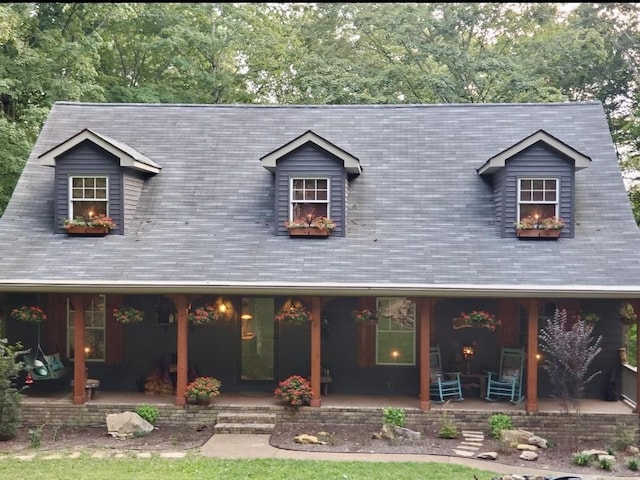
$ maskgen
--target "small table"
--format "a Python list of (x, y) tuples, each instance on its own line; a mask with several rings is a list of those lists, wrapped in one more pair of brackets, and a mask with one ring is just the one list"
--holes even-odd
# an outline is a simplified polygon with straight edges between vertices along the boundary
[(321, 376), (321, 387), (322, 395), (327, 396), (328, 394), (328, 389), (329, 385), (332, 381), (332, 378), (329, 376)]
[[(86, 397), (91, 399), (95, 399), (96, 392), (101, 382), (97, 379), (93, 379), (87, 378), (85, 381), (85, 393)], [(72, 388), (74, 385), (74, 381), (72, 378), (71, 383)]]
[(460, 373), (461, 388), (465, 389), (474, 388), (479, 388), (480, 394), (480, 399), (485, 399), (486, 395), (487, 375), (482, 373)]

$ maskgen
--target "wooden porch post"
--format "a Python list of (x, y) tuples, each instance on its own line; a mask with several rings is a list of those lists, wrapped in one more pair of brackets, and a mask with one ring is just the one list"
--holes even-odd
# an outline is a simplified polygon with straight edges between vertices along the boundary
[(73, 404), (84, 404), (86, 401), (85, 387), (86, 379), (85, 344), (85, 296), (82, 294), (75, 294), (71, 296), (74, 313), (73, 319), (74, 323), (74, 371)]
[[(636, 299), (633, 302), (629, 302), (632, 306), (636, 315), (636, 324), (637, 332), (640, 332), (640, 300)], [(640, 413), (640, 375), (636, 374), (636, 407), (633, 413)], [(640, 357), (640, 334), (638, 334), (636, 341), (637, 341), (636, 348), (636, 365), (640, 365), (639, 361)]]
[(321, 301), (320, 297), (315, 296), (311, 298), (311, 385), (313, 397), (309, 406), (316, 407), (321, 407)]
[(172, 298), (177, 310), (177, 369), (175, 406), (186, 406), (186, 398), (184, 394), (187, 385), (188, 375), (188, 322), (187, 318), (188, 306), (188, 297), (185, 295), (171, 295), (167, 297)]
[(537, 364), (538, 342), (538, 299), (530, 299), (528, 303), (528, 329), (526, 354), (527, 364), (527, 384), (526, 407), (526, 412), (538, 412), (538, 391), (537, 387), (538, 377)]
[(428, 298), (423, 298), (419, 304), (419, 320), (419, 344), (420, 348), (419, 355), (420, 395), (419, 396), (420, 400), (419, 407), (422, 410), (430, 410), (431, 406), (429, 391), (430, 351), (432, 318), (433, 300)]

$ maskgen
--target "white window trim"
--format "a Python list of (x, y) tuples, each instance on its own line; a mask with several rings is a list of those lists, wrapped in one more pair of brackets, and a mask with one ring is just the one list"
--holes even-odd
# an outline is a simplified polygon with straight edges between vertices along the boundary
[[(109, 175), (70, 175), (68, 178), (68, 214), (67, 216), (72, 219), (73, 205), (74, 202), (91, 201), (104, 201), (106, 204), (106, 216), (109, 216), (109, 196), (110, 192)], [(106, 196), (104, 200), (94, 198), (92, 199), (73, 199), (73, 180), (77, 178), (83, 178), (104, 179), (105, 181)]]
[[(520, 213), (521, 209), (521, 205), (537, 204), (554, 205), (555, 216), (559, 217), (560, 182), (560, 177), (530, 177), (517, 177), (517, 205), (516, 220), (519, 220), (521, 217)], [(521, 189), (522, 181), (536, 181), (538, 180), (544, 181), (547, 180), (556, 180), (556, 201), (521, 201)]]
[[(330, 208), (331, 186), (330, 178), (325, 176), (297, 176), (289, 178), (289, 195), (288, 218), (290, 221), (294, 220), (293, 215), (294, 203), (317, 204), (322, 204), (326, 205), (327, 217), (330, 218)], [(297, 180), (325, 180), (327, 183), (327, 200), (312, 200), (314, 201), (306, 200), (304, 201), (294, 200), (294, 182)]]

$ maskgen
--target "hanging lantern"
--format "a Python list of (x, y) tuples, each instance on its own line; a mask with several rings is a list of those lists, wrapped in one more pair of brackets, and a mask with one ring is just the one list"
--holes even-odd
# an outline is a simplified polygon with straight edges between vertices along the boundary
[(29, 385), (33, 384), (33, 379), (30, 372), (27, 372), (27, 374), (25, 380), (25, 385)]

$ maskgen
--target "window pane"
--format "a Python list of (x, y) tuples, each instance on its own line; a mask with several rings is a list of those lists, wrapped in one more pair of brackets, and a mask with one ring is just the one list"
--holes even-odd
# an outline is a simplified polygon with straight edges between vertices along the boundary
[(544, 183), (544, 181), (542, 180), (533, 180), (533, 187), (531, 187), (535, 190), (539, 190), (543, 189)]
[(376, 360), (378, 364), (395, 365), (415, 365), (415, 326), (416, 308), (413, 302), (404, 298), (378, 298), (377, 303), (377, 310), (379, 314), (379, 320), (377, 326)]

